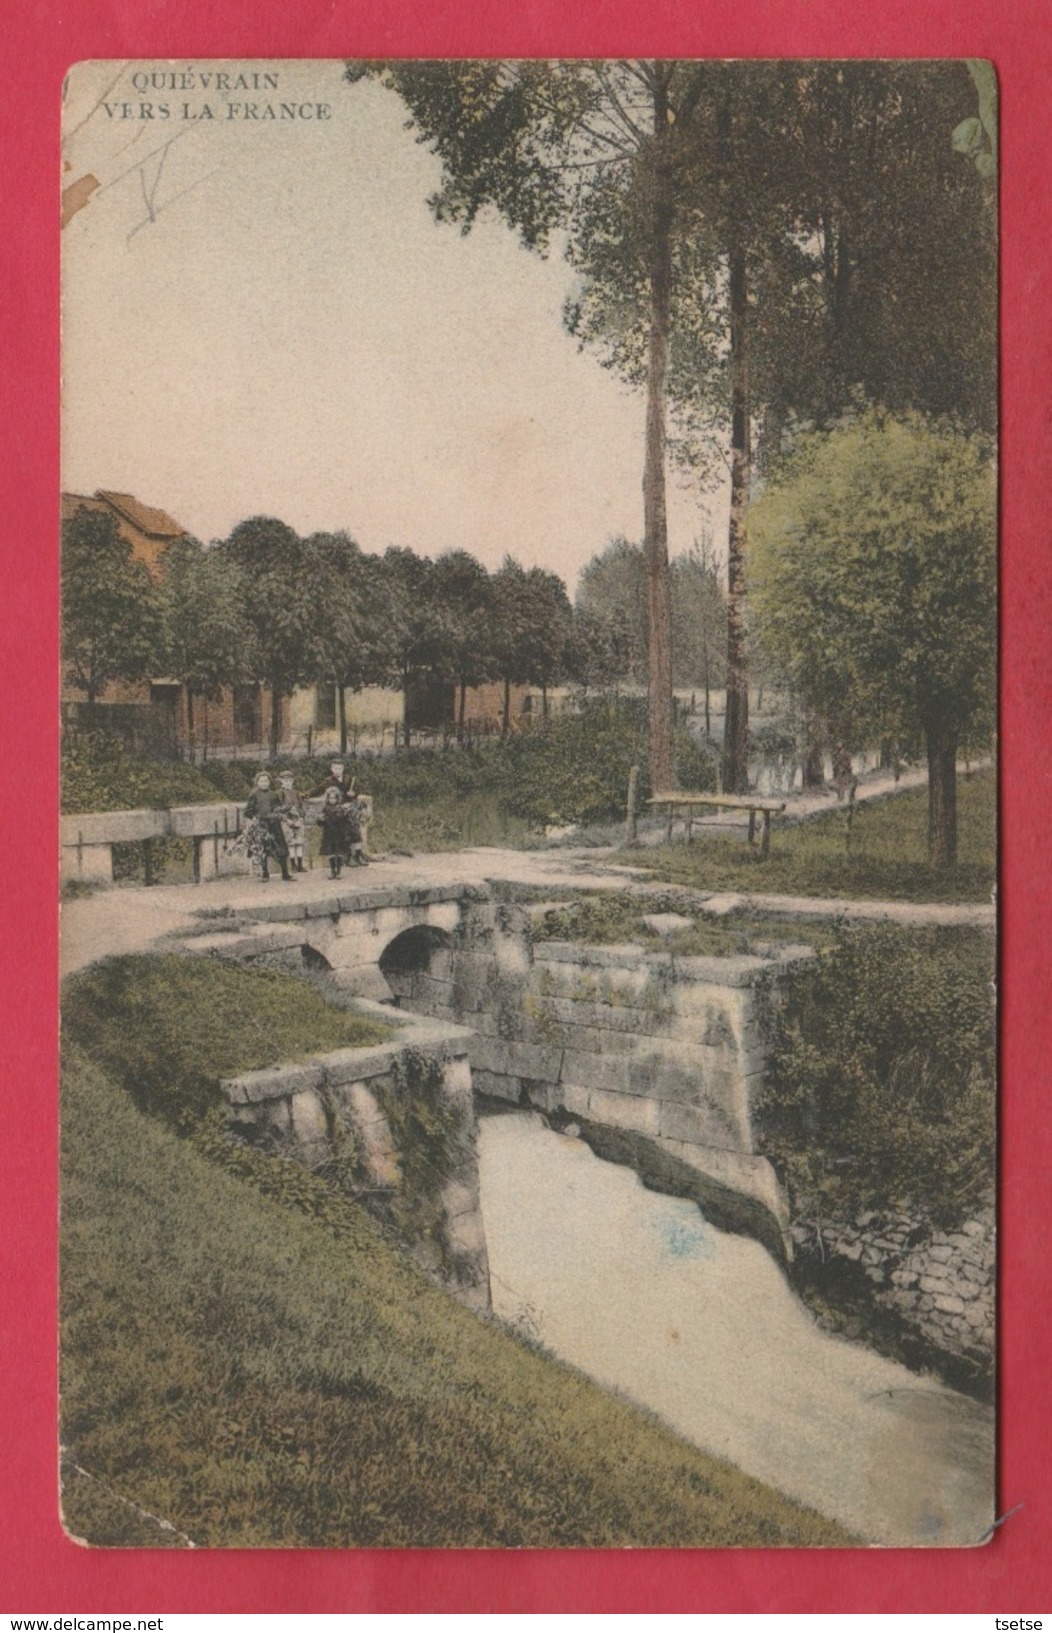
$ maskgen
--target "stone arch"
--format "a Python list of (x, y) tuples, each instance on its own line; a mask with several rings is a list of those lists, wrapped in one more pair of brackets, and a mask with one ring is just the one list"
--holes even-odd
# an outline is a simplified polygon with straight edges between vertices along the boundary
[(418, 994), (419, 982), (431, 974), (433, 962), (438, 955), (448, 954), (452, 946), (452, 937), (449, 931), (427, 923), (413, 925), (394, 936), (381, 953), (378, 963), (380, 971), (394, 995), (396, 1003), (411, 1002)]

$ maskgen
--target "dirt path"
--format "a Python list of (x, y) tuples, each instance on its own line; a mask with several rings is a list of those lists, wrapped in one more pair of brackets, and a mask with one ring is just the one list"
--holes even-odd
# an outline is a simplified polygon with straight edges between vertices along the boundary
[[(907, 925), (995, 925), (994, 905), (862, 901), (744, 892), (709, 892), (653, 882), (644, 870), (613, 861), (612, 854), (590, 850), (519, 851), (494, 847), (379, 860), (365, 870), (349, 870), (338, 888), (345, 892), (400, 885), (511, 883), (556, 891), (618, 889), (643, 897), (675, 895), (695, 909), (719, 917), (743, 907), (790, 916), (886, 921)], [(61, 973), (67, 973), (106, 956), (143, 951), (159, 941), (189, 929), (199, 918), (237, 914), (249, 917), (262, 906), (278, 899), (318, 902), (337, 894), (327, 873), (317, 869), (295, 878), (291, 884), (240, 877), (195, 885), (117, 887), (63, 904), (61, 919)]]

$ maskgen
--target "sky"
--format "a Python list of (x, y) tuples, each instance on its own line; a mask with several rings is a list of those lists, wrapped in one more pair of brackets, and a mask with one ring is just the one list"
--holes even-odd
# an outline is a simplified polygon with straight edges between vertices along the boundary
[[(344, 83), (342, 62), (142, 63), (85, 62), (70, 72), (63, 112), (64, 187), (90, 174), (100, 184), (63, 232), (63, 488), (88, 494), (99, 488), (131, 492), (208, 541), (250, 515), (277, 515), (299, 531), (347, 529), (368, 552), (406, 544), (426, 556), (464, 547), (494, 569), (507, 554), (560, 573), (572, 590), (581, 567), (614, 535), (641, 538), (644, 401), (567, 335), (560, 316), (575, 275), (562, 259), (529, 253), (497, 217), (481, 222), (467, 235), (434, 221), (426, 201), (440, 181), (439, 163), (407, 128), (402, 102), (379, 85)], [(709, 526), (718, 549), (726, 530), (726, 495), (702, 496), (669, 475), (669, 550), (683, 552)]]

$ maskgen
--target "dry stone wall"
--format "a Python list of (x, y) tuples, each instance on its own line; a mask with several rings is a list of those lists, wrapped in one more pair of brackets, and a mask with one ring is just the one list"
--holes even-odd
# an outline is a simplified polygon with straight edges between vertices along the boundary
[(864, 1281), (875, 1309), (892, 1313), (934, 1363), (960, 1372), (965, 1380), (990, 1381), (996, 1334), (995, 1321), (996, 1225), (992, 1205), (950, 1231), (935, 1228), (930, 1222), (901, 1213), (864, 1213), (849, 1221), (794, 1221), (791, 1229), (798, 1265), (810, 1260), (810, 1279), (821, 1288), (823, 1281), (836, 1282), (844, 1267), (852, 1267)]

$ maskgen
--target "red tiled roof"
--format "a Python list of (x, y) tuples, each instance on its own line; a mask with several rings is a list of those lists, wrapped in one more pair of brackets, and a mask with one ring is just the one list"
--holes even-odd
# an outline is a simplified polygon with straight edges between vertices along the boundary
[(109, 508), (98, 499), (93, 497), (65, 492), (61, 496), (61, 514), (63, 520), (71, 519), (78, 509), (85, 507), (91, 510), (105, 510)]
[(132, 495), (113, 491), (97, 490), (96, 498), (108, 504), (141, 532), (152, 538), (180, 538), (186, 531), (164, 511), (144, 505)]

